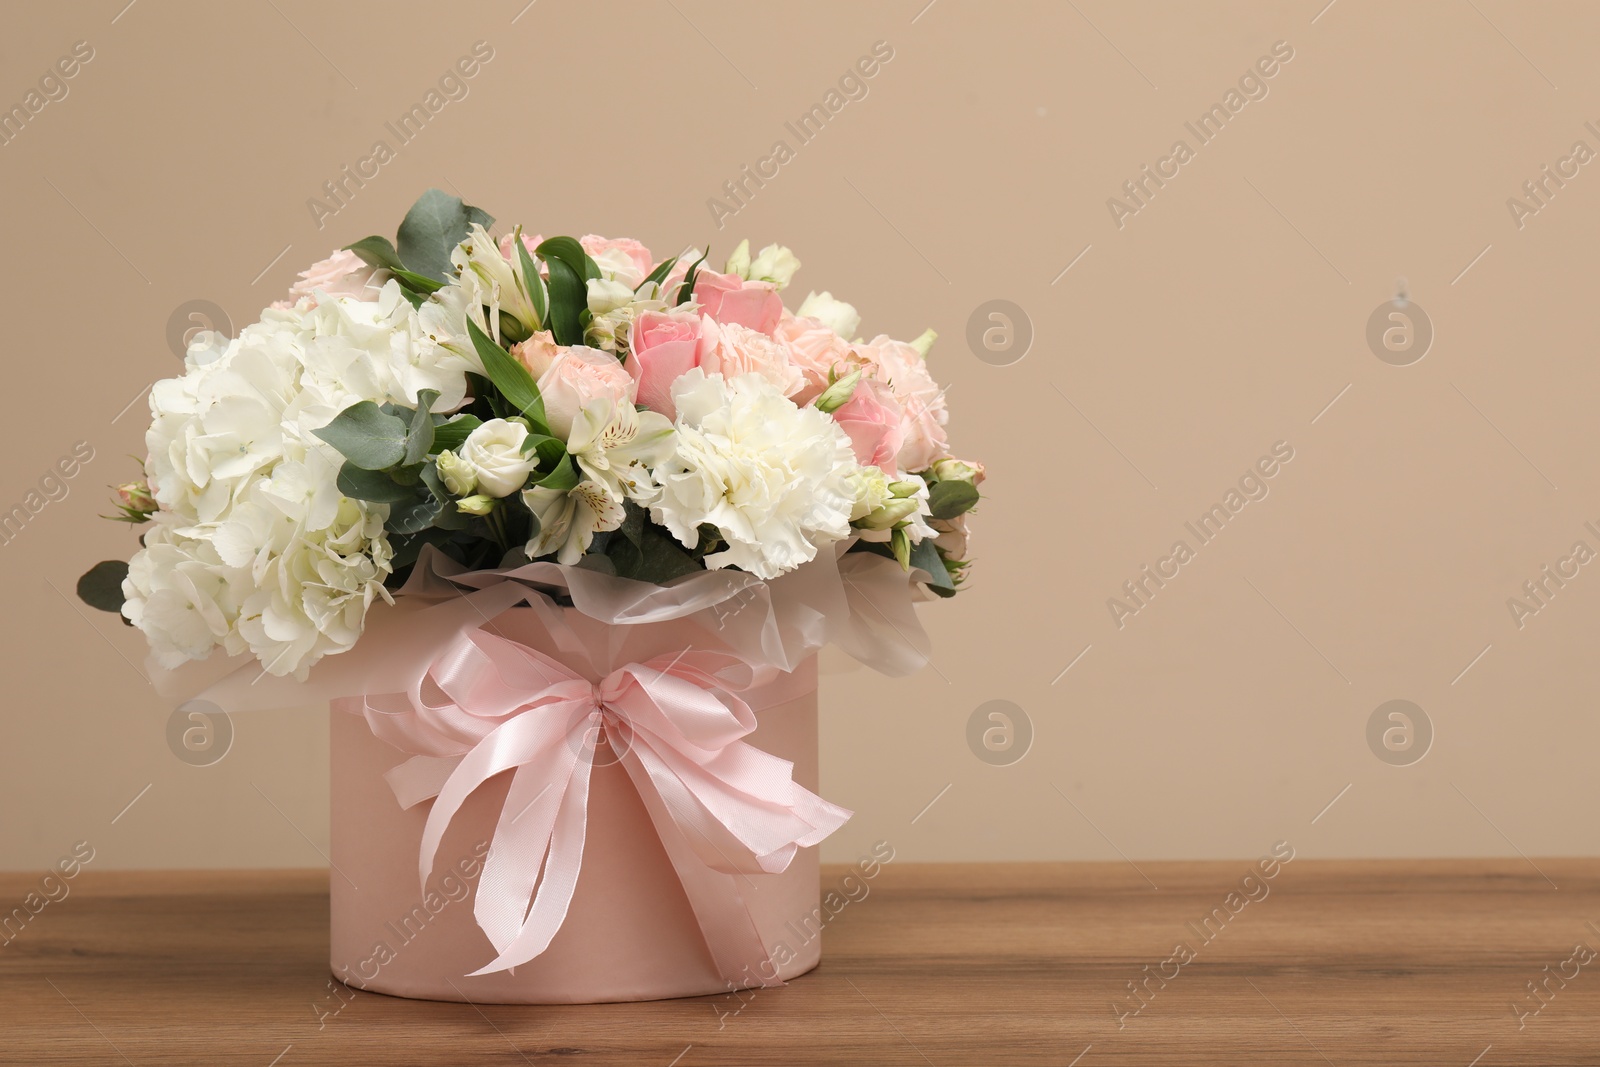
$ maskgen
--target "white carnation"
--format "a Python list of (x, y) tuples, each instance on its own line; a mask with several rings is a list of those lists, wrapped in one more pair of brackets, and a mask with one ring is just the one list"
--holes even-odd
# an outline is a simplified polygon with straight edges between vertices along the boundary
[(761, 376), (752, 374), (726, 379), (695, 368), (679, 378), (671, 388), (679, 419), (671, 453), (654, 471), (662, 488), (650, 515), (689, 548), (699, 545), (699, 526), (707, 523), (718, 529), (723, 548), (704, 557), (708, 568), (737, 567), (768, 580), (814, 559), (819, 547), (847, 537), (856, 494), (851, 475), (857, 466), (849, 438), (831, 417), (811, 407), (798, 407)]

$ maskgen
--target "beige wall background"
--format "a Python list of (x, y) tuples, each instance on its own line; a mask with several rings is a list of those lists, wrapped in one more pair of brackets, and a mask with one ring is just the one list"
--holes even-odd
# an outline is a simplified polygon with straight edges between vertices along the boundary
[[(952, 0), (776, 6), (680, 0), (603, 4), (231, 4), (106, 0), (19, 11), (1, 42), (0, 103), (18, 102), (80, 40), (94, 55), (0, 152), (6, 244), (8, 429), (0, 504), (21, 503), (58, 460), (86, 441), (94, 457), (0, 552), (7, 693), (0, 759), (0, 867), (38, 869), (88, 839), (102, 867), (318, 865), (328, 837), (326, 709), (235, 716), (231, 749), (211, 767), (186, 765), (168, 748), (168, 712), (143, 680), (140, 635), (76, 604), (71, 587), (88, 563), (132, 552), (129, 530), (95, 518), (142, 448), (144, 389), (176, 368), (168, 328), (204, 300), (241, 326), (329, 248), (393, 227), (420, 190), (435, 184), (542, 232), (635, 234), (658, 251), (708, 239), (722, 256), (742, 237), (792, 244), (806, 265), (797, 283), (855, 301), (869, 333), (941, 332), (930, 360), (949, 390), (956, 447), (990, 465), (971, 592), (923, 610), (938, 659), (914, 680), (887, 681), (834, 655), (824, 663), (823, 792), (858, 813), (825, 851), (843, 860), (886, 838), (903, 860), (1245, 858), (1284, 838), (1304, 856), (1560, 855), (1596, 851), (1595, 629), (1600, 622), (1600, 562), (1585, 565), (1519, 626), (1507, 602), (1582, 541), (1599, 550), (1594, 289), (1600, 162), (1581, 166), (1518, 224), (1506, 202), (1584, 143), (1600, 152), (1600, 79), (1591, 54), (1600, 12), (1581, 2), (982, 3)], [(479, 40), (495, 58), (319, 230), (306, 202), (361, 157)], [(1135, 614), (1116, 623), (1106, 601), (1157, 561), (1279, 441), (1294, 457)], [(1368, 347), (1366, 323), (1402, 279), (1436, 333), (1421, 361), (1392, 366)], [(894, 56), (809, 144), (785, 130), (880, 40)], [(1294, 53), (1208, 144), (1186, 130), (1279, 43)], [(1367, 736), (1375, 708), (1411, 700), (1431, 724), (1432, 744), (1380, 758)], [(720, 230), (706, 202), (781, 139), (795, 156)], [(1182, 138), (1194, 155), (1119, 227), (1106, 202)], [(980, 359), (965, 337), (992, 299), (1016, 304), (1012, 347)], [(991, 700), (1012, 702), (1013, 747), (979, 758), (968, 720)]]

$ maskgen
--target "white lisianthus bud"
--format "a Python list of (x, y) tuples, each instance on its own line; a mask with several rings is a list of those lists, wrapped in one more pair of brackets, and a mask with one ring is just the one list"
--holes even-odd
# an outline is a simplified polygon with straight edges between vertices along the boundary
[(854, 307), (847, 302), (836, 300), (828, 291), (820, 293), (811, 292), (796, 311), (797, 316), (817, 319), (848, 341), (853, 338), (860, 324), (860, 316)]
[(892, 481), (888, 487), (893, 497), (898, 498), (912, 497), (923, 491), (926, 484), (920, 480), (913, 481), (909, 480)]
[(763, 248), (749, 264), (746, 277), (756, 280), (772, 282), (779, 289), (784, 289), (791, 281), (802, 264), (788, 247), (772, 244)]
[(537, 454), (531, 451), (524, 454), (522, 447), (528, 436), (527, 425), (502, 419), (493, 419), (474, 429), (461, 447), (460, 457), (474, 472), (478, 488), (486, 495), (497, 498), (508, 496), (522, 488), (529, 475), (537, 466)]
[(587, 305), (592, 315), (599, 316), (632, 303), (635, 292), (622, 282), (603, 278), (587, 280)]
[(914, 348), (925, 358), (938, 336), (937, 332), (930, 328), (909, 343)]
[(437, 458), (436, 465), (441, 482), (452, 495), (463, 496), (471, 494), (476, 487), (477, 479), (475, 470), (455, 452), (445, 451)]
[(456, 502), (457, 509), (463, 513), (476, 516), (485, 516), (498, 504), (494, 498), (480, 494), (464, 498)]
[(850, 475), (850, 483), (853, 494), (851, 518), (852, 522), (865, 518), (892, 499), (888, 481), (882, 470), (875, 466), (862, 466), (854, 469)]
[(921, 508), (922, 500), (914, 497), (894, 497), (855, 524), (862, 528), (872, 530), (882, 530), (892, 528), (900, 521), (916, 513)]
[(823, 412), (832, 413), (849, 401), (862, 377), (861, 369), (857, 369), (830, 384), (817, 398), (814, 403), (817, 408)]
[(724, 272), (745, 279), (750, 278), (751, 262), (748, 239), (744, 239), (735, 249), (727, 259)]
[(940, 481), (955, 481), (966, 482), (976, 486), (984, 480), (985, 469), (982, 463), (962, 461), (951, 457), (946, 457), (935, 462), (931, 470), (935, 478)]

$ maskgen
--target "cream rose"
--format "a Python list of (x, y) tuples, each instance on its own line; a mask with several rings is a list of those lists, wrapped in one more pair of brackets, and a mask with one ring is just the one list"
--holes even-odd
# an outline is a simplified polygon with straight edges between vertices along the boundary
[(521, 423), (500, 419), (492, 419), (473, 430), (461, 447), (459, 455), (475, 474), (477, 488), (486, 495), (500, 499), (522, 489), (529, 475), (537, 466), (537, 456), (532, 452), (523, 454), (522, 447), (528, 435), (528, 428)]
[(609, 353), (582, 346), (561, 349), (538, 378), (537, 384), (544, 401), (546, 421), (554, 435), (565, 441), (571, 434), (574, 420), (578, 413), (595, 400), (634, 404), (635, 380), (617, 358)]

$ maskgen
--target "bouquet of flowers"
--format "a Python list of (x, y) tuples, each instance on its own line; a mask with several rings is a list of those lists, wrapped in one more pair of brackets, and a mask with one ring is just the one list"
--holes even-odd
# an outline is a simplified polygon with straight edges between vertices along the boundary
[(224, 651), (253, 654), (269, 673), (303, 678), (318, 659), (353, 648), (375, 600), (391, 601), (428, 547), (470, 571), (546, 561), (661, 585), (700, 571), (733, 568), (770, 581), (826, 553), (871, 552), (895, 559), (930, 595), (953, 596), (968, 575), (966, 513), (977, 503), (983, 467), (948, 454), (945, 398), (926, 365), (932, 330), (912, 341), (859, 337), (856, 309), (826, 292), (809, 294), (792, 313), (780, 299), (800, 264), (788, 247), (739, 245), (718, 273), (695, 248), (658, 261), (638, 240), (533, 236), (517, 226), (496, 240), (489, 214), (432, 189), (407, 213), (394, 241), (374, 235), (331, 254), (234, 339), (201, 332), (188, 347), (184, 373), (151, 388), (145, 481), (121, 487), (121, 519), (146, 527), (132, 563), (101, 563), (78, 584), (82, 598), (141, 629), (164, 668)]

